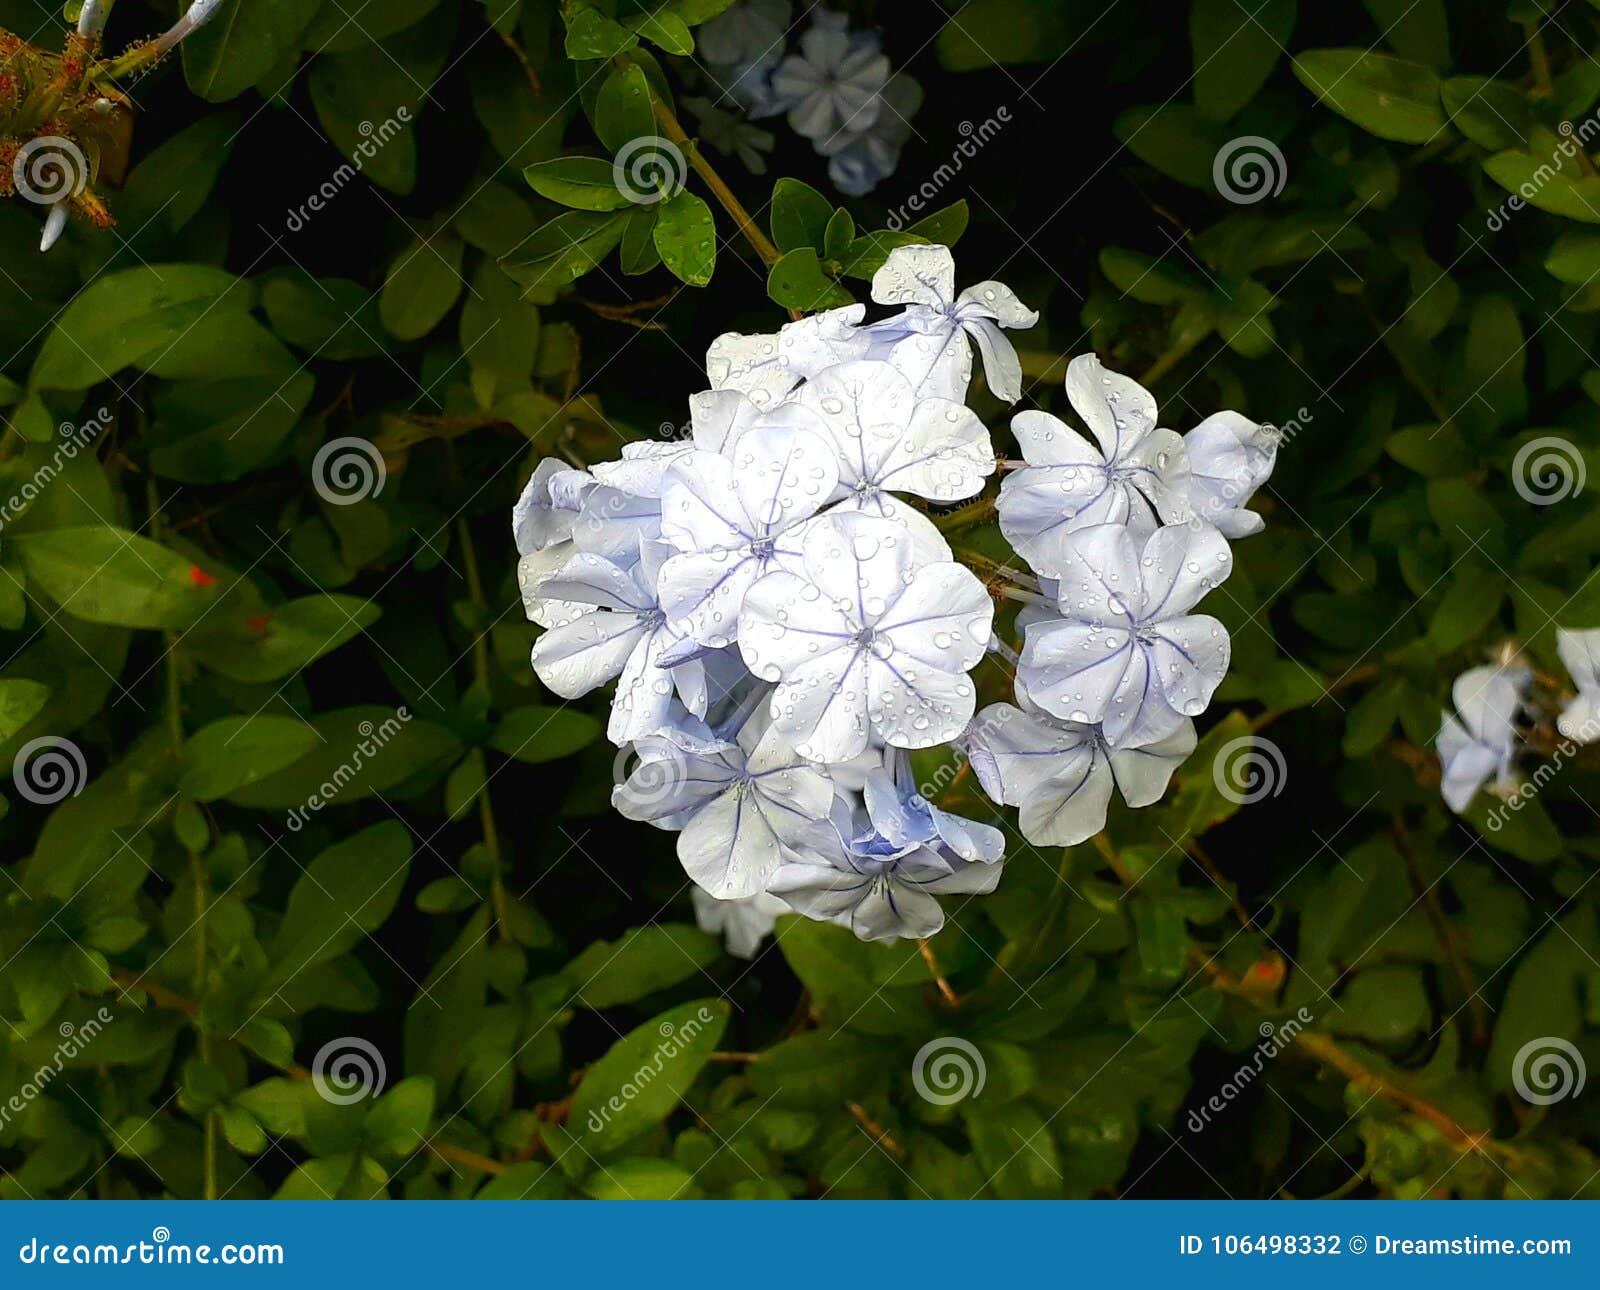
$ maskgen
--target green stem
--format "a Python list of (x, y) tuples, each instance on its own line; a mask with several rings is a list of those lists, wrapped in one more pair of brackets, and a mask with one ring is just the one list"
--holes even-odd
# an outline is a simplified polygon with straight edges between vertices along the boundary
[[(484, 783), (478, 794), (478, 812), (485, 848), (491, 860), (492, 878), (491, 894), (498, 927), (502, 936), (507, 935), (508, 894), (503, 882), (503, 857), (488, 784)], [(456, 523), (458, 542), (461, 549), (469, 597), (482, 618), (487, 618), (488, 606), (475, 549), (465, 517), (458, 517)], [(487, 697), (490, 683), (490, 655), (486, 631), (480, 631), (475, 637), (472, 648), (475, 681)]]

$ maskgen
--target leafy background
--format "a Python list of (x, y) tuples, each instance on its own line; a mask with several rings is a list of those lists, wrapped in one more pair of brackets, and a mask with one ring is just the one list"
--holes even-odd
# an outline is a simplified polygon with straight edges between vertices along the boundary
[[(1151, 24), (1143, 6), (1003, 0), (846, 6), (929, 91), (899, 171), (870, 198), (841, 204), (808, 146), (785, 133), (765, 179), (709, 157), (760, 231), (748, 239), (701, 174), (663, 208), (562, 212), (585, 163), (664, 126), (639, 112), (682, 91), (709, 0), (594, 7), (543, 0), (226, 0), (219, 20), (136, 86), (130, 144), (101, 156), (101, 187), (119, 222), (38, 256), (39, 210), (17, 200), (0, 207), (1, 487), (8, 497), (51, 468), (0, 535), (0, 763), (40, 737), (71, 741), (87, 767), (76, 794), (48, 807), (11, 790), (0, 828), (0, 1085), (0, 1196), (1588, 1196), (1597, 1192), (1593, 1098), (1532, 1107), (1512, 1091), (1516, 1053), (1553, 1036), (1600, 1057), (1594, 771), (1574, 758), (1500, 831), (1442, 809), (1431, 743), (1452, 677), (1513, 641), (1554, 674), (1554, 627), (1600, 627), (1600, 513), (1589, 491), (1533, 506), (1513, 486), (1517, 448), (1550, 435), (1596, 466), (1600, 179), (1586, 154), (1551, 170), (1561, 141), (1600, 101), (1600, 11), (1586, 0), (1193, 1), (1183, 22)], [(522, 477), (547, 452), (589, 462), (681, 423), (716, 333), (776, 329), (787, 308), (860, 298), (890, 215), (1002, 107), (1011, 121), (942, 180), (927, 237), (954, 242), (964, 281), (1000, 277), (1045, 316), (1024, 343), (1029, 405), (1054, 406), (1064, 357), (1089, 348), (1152, 385), (1178, 429), (1228, 405), (1292, 430), (1234, 579), (1208, 604), (1234, 631), (1235, 661), (1210, 730), (1163, 806), (1114, 817), (1095, 844), (1042, 855), (1016, 836), (1000, 891), (956, 909), (926, 956), (794, 919), (748, 964), (696, 929), (671, 840), (608, 812), (616, 766), (590, 702), (561, 707), (532, 678), (507, 517)], [(357, 505), (328, 506), (311, 485), (317, 448), (355, 435), (383, 454), (385, 487)], [(1253, 730), (1283, 758), (1277, 792), (1241, 809), (1215, 788), (1214, 752)], [(1282, 192), (1245, 205), (1218, 193), (1213, 160), (1243, 135), (1282, 150)], [(916, 1092), (915, 1055), (955, 1036), (981, 1055), (982, 1091), (944, 1106)], [(321, 1096), (309, 1070), (354, 1042), (381, 1095)], [(33, 0), (0, 0), (0, 24), (46, 48), (60, 47), (62, 15)], [(163, 27), (173, 7), (125, 0), (112, 16), (111, 47)], [(323, 809), (289, 818), (375, 729), (382, 743)], [(58, 429), (106, 408), (91, 450), (64, 458)], [(400, 129), (350, 180), (335, 174), (382, 122)], [(946, 803), (977, 809), (955, 767)], [(1003, 408), (979, 404), (1003, 443)]]

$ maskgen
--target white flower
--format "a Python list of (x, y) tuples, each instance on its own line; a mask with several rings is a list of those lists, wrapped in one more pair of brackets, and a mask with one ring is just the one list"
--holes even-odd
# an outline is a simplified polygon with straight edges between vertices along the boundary
[(999, 398), (1014, 402), (1021, 394), (1021, 365), (1014, 348), (1000, 328), (1029, 328), (1039, 320), (1036, 312), (1026, 309), (1009, 288), (997, 282), (981, 282), (956, 296), (954, 261), (948, 248), (935, 245), (913, 245), (894, 249), (872, 280), (872, 300), (881, 304), (907, 306), (901, 314), (869, 328), (875, 341), (873, 356), (885, 355), (925, 395), (964, 401), (972, 370), (971, 343), (976, 343), (982, 353), (989, 388)]
[[(982, 894), (993, 890), (1003, 867), (984, 858), (965, 860), (949, 846), (925, 811), (909, 811), (882, 769), (869, 777), (864, 807), (854, 810), (844, 801), (836, 801), (831, 818), (836, 837), (828, 850), (808, 849), (776, 872), (768, 889), (806, 917), (835, 922), (867, 941), (934, 936), (943, 926), (944, 914), (934, 894)], [(989, 835), (997, 831), (962, 822)], [(984, 837), (984, 857), (993, 851)]]
[(921, 107), (924, 98), (921, 85), (901, 71), (891, 78), (881, 94), (882, 107), (874, 123), (865, 129), (844, 129), (816, 143), (817, 152), (829, 158), (829, 177), (840, 190), (850, 196), (863, 196), (892, 174), (899, 164), (901, 153), (912, 132), (911, 119)]
[(962, 565), (948, 561), (914, 566), (914, 544), (907, 529), (896, 522), (851, 514), (829, 514), (812, 523), (803, 541), (803, 573), (777, 570), (764, 575), (746, 594), (739, 637), (740, 651), (758, 679), (779, 683), (770, 703), (774, 722), (807, 759), (824, 762), (846, 761), (862, 751), (873, 733), (897, 748), (929, 747), (954, 737), (966, 726), (974, 709), (974, 688), (966, 673), (985, 654), (994, 610), (982, 583)]
[(800, 53), (786, 58), (773, 73), (771, 87), (777, 100), (788, 107), (789, 125), (799, 134), (813, 140), (827, 139), (842, 129), (864, 130), (874, 124), (881, 109), (880, 95), (890, 76), (890, 65), (874, 39), (854, 36), (842, 29), (842, 24), (817, 22), (800, 37)]
[(699, 53), (706, 62), (714, 64), (770, 67), (780, 61), (792, 15), (791, 0), (741, 0), (696, 29), (696, 41)]
[(1274, 468), (1281, 436), (1271, 427), (1251, 420), (1235, 412), (1223, 411), (1210, 416), (1182, 437), (1187, 450), (1189, 473), (1188, 487), (1192, 508), (1199, 519), (1217, 528), (1226, 537), (1234, 540), (1263, 530), (1263, 517), (1243, 507), (1267, 480)]
[(1052, 535), (1051, 563), (1060, 570), (1057, 619), (1029, 622), (1018, 674), (1034, 703), (1068, 721), (1101, 725), (1111, 746), (1153, 742), (1180, 728), (1185, 718), (1202, 713), (1225, 674), (1230, 654), (1228, 633), (1214, 617), (1188, 613), (1201, 598), (1230, 574), (1233, 561), (1226, 543), (1213, 529), (1171, 525), (1157, 530), (1141, 546), (1127, 527), (1105, 525)]
[(614, 678), (619, 678), (607, 735), (618, 745), (653, 734), (668, 723), (675, 691), (690, 711), (704, 717), (708, 700), (704, 666), (697, 658), (669, 668), (660, 665), (661, 656), (681, 639), (657, 604), (655, 589), (660, 569), (672, 550), (661, 542), (642, 542), (638, 563), (628, 570), (601, 556), (579, 551), (543, 587), (551, 598), (590, 608), (577, 616), (545, 631), (533, 646), (532, 663), (542, 683), (564, 699), (577, 698)]
[(1024, 836), (1035, 845), (1077, 845), (1103, 830), (1114, 784), (1130, 807), (1150, 806), (1161, 798), (1174, 771), (1197, 746), (1193, 722), (1186, 719), (1173, 731), (1154, 741), (1110, 747), (1098, 726), (1058, 719), (1029, 707), (995, 703), (978, 714), (965, 740), (974, 771), (991, 799), (1019, 808), (1019, 826)]
[(859, 509), (871, 514), (887, 492), (903, 492), (946, 504), (976, 495), (996, 467), (989, 433), (977, 415), (960, 403), (941, 398), (919, 398), (907, 378), (882, 362), (859, 361), (832, 366), (803, 384), (789, 404), (811, 414), (799, 424), (818, 425), (838, 454), (838, 488)]
[(1577, 697), (1566, 706), (1558, 717), (1557, 726), (1562, 735), (1579, 743), (1589, 743), (1600, 739), (1600, 630), (1577, 631), (1557, 629), (1557, 650), (1577, 689)]
[(1483, 784), (1493, 776), (1502, 791), (1514, 785), (1512, 766), (1518, 737), (1515, 725), (1531, 676), (1528, 668), (1493, 664), (1468, 670), (1456, 679), (1451, 692), (1456, 714), (1444, 713), (1436, 743), (1442, 769), (1441, 792), (1447, 804), (1457, 813), (1465, 811)]
[(539, 462), (514, 507), (512, 519), (514, 541), (519, 555), (517, 575), (527, 617), (545, 627), (570, 616), (569, 608), (550, 602), (540, 593), (543, 582), (569, 559), (574, 550), (573, 535), (584, 497), (596, 483), (588, 473), (572, 468), (559, 458), (547, 457)]
[(705, 646), (722, 647), (731, 644), (738, 634), (741, 606), (752, 583), (779, 564), (799, 565), (799, 527), (828, 501), (839, 479), (833, 447), (821, 436), (804, 429), (765, 428), (745, 431), (727, 456), (696, 449), (671, 467), (662, 502), (662, 534), (680, 552), (663, 565), (658, 589), (660, 603), (675, 627)]
[(701, 930), (713, 935), (722, 934), (729, 955), (746, 960), (753, 959), (765, 937), (773, 931), (777, 917), (792, 912), (782, 900), (763, 891), (750, 897), (726, 900), (719, 900), (695, 885), (690, 892), (697, 924)]
[(788, 324), (774, 335), (727, 333), (714, 340), (707, 353), (707, 374), (714, 391), (731, 390), (745, 394), (758, 409), (767, 410), (776, 406), (802, 381), (833, 365), (866, 356), (872, 340), (859, 325), (866, 307), (858, 304), (820, 313)]
[(759, 714), (745, 721), (735, 743), (720, 742), (698, 750), (671, 736), (643, 739), (635, 745), (640, 761), (627, 781), (613, 790), (613, 804), (625, 817), (680, 831), (676, 850), (687, 875), (717, 899), (745, 898), (759, 893), (794, 848), (825, 841), (825, 821), (835, 793), (826, 774), (800, 760), (792, 746)]
[(1057, 572), (1040, 559), (1048, 557), (1050, 535), (1105, 523), (1128, 526), (1138, 539), (1149, 535), (1164, 521), (1176, 524), (1189, 518), (1189, 464), (1184, 442), (1174, 431), (1158, 428), (1156, 404), (1149, 392), (1130, 378), (1106, 370), (1092, 353), (1072, 359), (1064, 382), (1069, 401), (1096, 440), (1097, 447), (1055, 416), (1041, 411), (1024, 411), (1013, 417), (1012, 428), (1028, 464), (1005, 478), (998, 505), (1001, 530), (1036, 570), (1050, 577)]

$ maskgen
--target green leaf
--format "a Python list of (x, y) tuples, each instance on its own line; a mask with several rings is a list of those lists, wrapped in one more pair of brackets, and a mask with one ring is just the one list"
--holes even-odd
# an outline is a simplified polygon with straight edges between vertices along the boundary
[(567, 1123), (572, 1132), (581, 1133), (582, 1149), (600, 1160), (665, 1119), (686, 1093), (715, 1050), (728, 1021), (729, 1005), (721, 998), (690, 1001), (658, 1015), (619, 1039), (589, 1070), (575, 1093)]
[(807, 247), (787, 252), (771, 268), (768, 279), (768, 294), (778, 304), (805, 312), (837, 307), (853, 303), (853, 297), (823, 271), (817, 252)]
[(1400, 56), (1442, 70), (1450, 65), (1451, 58), (1448, 23), (1443, 0), (1363, 0), (1366, 8), (1382, 31), (1384, 37)]
[(66, 527), (16, 538), (30, 578), (67, 613), (89, 621), (138, 628), (182, 629), (197, 621), (216, 598), (216, 589), (191, 575), (195, 566), (163, 545), (116, 527)]
[(954, 247), (966, 230), (970, 215), (969, 206), (964, 198), (939, 211), (933, 212), (905, 228), (904, 232), (932, 244)]
[(1289, 43), (1297, 16), (1298, 0), (1247, 0), (1243, 7), (1235, 0), (1195, 0), (1190, 12), (1189, 31), (1193, 50), (1195, 103), (1201, 113), (1215, 121), (1227, 121), (1252, 100), (1274, 70), (1281, 52)]
[(434, 1115), (435, 1089), (433, 1080), (426, 1076), (414, 1076), (399, 1082), (378, 1098), (369, 1111), (363, 1129), (363, 1140), (367, 1149), (379, 1155), (406, 1156), (417, 1150), (427, 1135)]
[(562, 11), (567, 30), (565, 48), (567, 56), (575, 60), (609, 59), (637, 45), (639, 37), (591, 6), (574, 0), (563, 0)]
[(1545, 156), (1507, 149), (1484, 160), (1484, 169), (1496, 182), (1513, 194), (1506, 205), (1515, 211), (1522, 202), (1546, 212), (1587, 223), (1600, 223), (1600, 177), (1581, 173), (1572, 161), (1566, 160), (1557, 151)]
[(1431, 141), (1448, 127), (1439, 97), (1440, 83), (1435, 71), (1421, 64), (1358, 48), (1309, 49), (1294, 59), (1294, 71), (1303, 84), (1334, 110), (1378, 137), (1402, 143), (1423, 144)]
[(210, 723), (189, 738), (185, 746), (186, 767), (180, 781), (182, 789), (201, 802), (212, 801), (273, 774), (296, 762), (320, 741), (316, 730), (300, 718), (257, 714), (249, 717), (228, 717)]
[(684, 189), (661, 205), (653, 230), (653, 241), (664, 265), (688, 285), (703, 286), (710, 282), (714, 270), (717, 248), (715, 223), (709, 207), (704, 200)]
[(534, 164), (523, 171), (526, 182), (540, 195), (564, 205), (578, 209), (603, 212), (623, 209), (632, 204), (631, 198), (618, 187), (612, 161), (592, 157), (566, 156)]
[(817, 190), (800, 181), (785, 177), (779, 179), (773, 188), (769, 221), (773, 241), (780, 251), (785, 252), (810, 247), (820, 253), (824, 245), (825, 230), (834, 210), (833, 204)]
[(1523, 957), (1512, 974), (1497, 1019), (1485, 1065), (1485, 1077), (1491, 1088), (1505, 1092), (1524, 1087), (1543, 1097), (1555, 1093), (1565, 1078), (1569, 1092), (1575, 1092), (1573, 1077), (1581, 1068), (1551, 1040), (1573, 1043), (1583, 1030), (1582, 993), (1591, 976), (1597, 945), (1594, 909), (1582, 904), (1562, 917)]
[(7, 742), (23, 729), (44, 706), (52, 693), (49, 685), (21, 678), (0, 678), (0, 743)]
[(656, 924), (631, 930), (616, 942), (598, 941), (590, 945), (562, 969), (561, 975), (581, 1005), (596, 1010), (633, 1002), (695, 976), (716, 961), (722, 950), (716, 938), (686, 924)]
[(648, 81), (642, 68), (630, 63), (627, 67), (611, 73), (602, 86), (595, 105), (595, 129), (602, 142), (614, 155), (633, 139), (654, 136), (657, 132)]
[(203, 98), (213, 102), (227, 101), (253, 87), (288, 53), (297, 48), (301, 36), (321, 5), (321, 0), (278, 0), (270, 6), (246, 0), (224, 0), (211, 20), (183, 41), (181, 48), (185, 75), (190, 87)]
[(545, 223), (500, 263), (503, 270), (515, 281), (528, 288), (551, 288), (564, 285), (588, 273), (619, 243), (631, 217), (625, 214), (567, 211)]
[(323, 851), (310, 862), (290, 892), (282, 922), (268, 949), (269, 969), (256, 990), (262, 998), (307, 969), (340, 957), (384, 923), (393, 909), (409, 871), (413, 843), (406, 827), (391, 819), (372, 826)]
[(533, 705), (526, 705), (508, 711), (489, 739), (489, 746), (522, 762), (536, 764), (569, 756), (590, 744), (601, 734), (602, 726), (593, 717), (573, 709)]
[(655, 44), (669, 54), (687, 56), (693, 53), (695, 46), (693, 37), (688, 27), (678, 15), (667, 9), (662, 9), (652, 13), (644, 14), (629, 24), (639, 35)]
[(379, 301), (379, 316), (388, 332), (403, 341), (418, 340), (434, 329), (454, 305), (465, 285), (461, 272), (465, 247), (460, 238), (446, 231), (429, 239), (417, 239), (390, 266)]
[(667, 1200), (688, 1198), (697, 1194), (689, 1171), (670, 1161), (639, 1157), (608, 1162), (582, 1183), (583, 1191), (592, 1198), (600, 1200)]

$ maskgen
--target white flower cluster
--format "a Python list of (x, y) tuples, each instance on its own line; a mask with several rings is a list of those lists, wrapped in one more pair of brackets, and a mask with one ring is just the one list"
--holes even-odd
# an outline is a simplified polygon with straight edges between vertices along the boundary
[[(1453, 711), (1443, 713), (1436, 746), (1442, 769), (1441, 792), (1448, 806), (1458, 814), (1467, 810), (1481, 789), (1510, 800), (1520, 787), (1516, 763), (1524, 748), (1523, 729), (1537, 715), (1530, 701), (1533, 671), (1513, 656), (1468, 670), (1457, 677), (1452, 688)], [(1555, 721), (1557, 733), (1575, 746), (1600, 741), (1600, 630), (1557, 630), (1557, 649), (1577, 692), (1565, 702)]]
[[(1037, 317), (1004, 285), (987, 281), (958, 294), (948, 249), (923, 245), (897, 249), (872, 281), (872, 300), (901, 311), (868, 325), (862, 304), (811, 316), (770, 335), (722, 335), (708, 351), (709, 390), (693, 396), (688, 441), (625, 444), (622, 459), (582, 471), (548, 458), (535, 470), (513, 516), (528, 616), (545, 628), (532, 657), (544, 685), (570, 700), (616, 678), (608, 735), (638, 758), (612, 798), (623, 815), (678, 832), (678, 858), (705, 896), (746, 906), (701, 917), (752, 948), (779, 907), (843, 924), (865, 939), (931, 936), (944, 922), (936, 894), (991, 891), (1004, 861), (1001, 831), (938, 809), (912, 784), (909, 751), (950, 743), (966, 752), (994, 799), (1023, 806), (1023, 831), (1034, 841), (1082, 840), (1091, 798), (1115, 778), (1129, 802), (1154, 801), (1193, 740), (1192, 716), (1204, 707), (1228, 662), (1226, 633), (1189, 610), (1230, 568), (1227, 542), (1195, 513), (1210, 513), (1223, 457), (1243, 456), (1263, 479), (1275, 445), (1261, 427), (1234, 426), (1220, 455), (1202, 435), (1209, 473), (1191, 472), (1186, 442), (1155, 425), (1148, 394), (1085, 358), (1072, 364), (1068, 393), (1103, 445), (1098, 455), (1063, 424), (1030, 412), (1016, 419), (1031, 464), (1015, 471), (1000, 498), (1002, 522), (1041, 575), (1007, 591), (1027, 600), (1014, 720), (1000, 707), (977, 714), (972, 670), (989, 650), (1016, 659), (994, 636), (991, 593), (955, 556), (924, 508), (974, 498), (998, 467), (987, 429), (965, 403), (977, 347), (991, 391), (1013, 401), (1021, 394), (1021, 363), (1002, 329), (1032, 326)], [(1218, 515), (1246, 531), (1235, 479)], [(1134, 508), (1146, 499), (1174, 523), (1163, 527)]]

